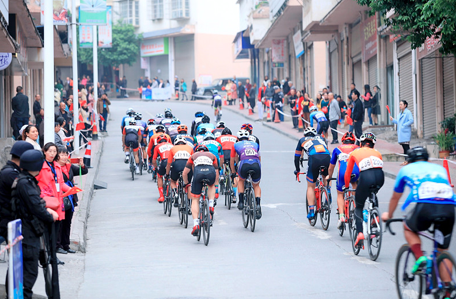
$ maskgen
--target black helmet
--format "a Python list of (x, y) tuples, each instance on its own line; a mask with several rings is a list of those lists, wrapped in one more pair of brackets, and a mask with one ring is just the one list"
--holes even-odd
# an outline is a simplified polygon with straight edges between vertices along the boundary
[(173, 118), (173, 115), (171, 111), (165, 111), (165, 115), (164, 113), (165, 118)]
[(155, 132), (162, 131), (160, 132), (165, 132), (165, 127), (162, 125), (157, 125), (155, 129)]
[(227, 127), (225, 128), (224, 128), (221, 134), (224, 135), (232, 135), (232, 131)]
[(428, 161), (429, 157), (429, 155), (426, 149), (427, 148), (425, 148), (421, 146), (417, 146), (413, 148), (408, 150), (407, 155), (407, 161), (408, 163), (412, 163), (418, 160), (421, 160)]
[(203, 122), (201, 123), (210, 123), (210, 119), (209, 116), (205, 115), (203, 116), (201, 121)]

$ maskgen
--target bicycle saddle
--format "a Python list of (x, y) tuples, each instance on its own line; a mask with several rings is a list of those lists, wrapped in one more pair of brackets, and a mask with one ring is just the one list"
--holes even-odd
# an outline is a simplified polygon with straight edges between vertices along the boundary
[(371, 185), (369, 188), (370, 192), (372, 192), (376, 194), (379, 190), (381, 187), (377, 185)]
[(321, 173), (325, 171), (327, 168), (326, 166), (320, 166), (320, 169), (319, 170)]
[(255, 173), (255, 171), (251, 170), (250, 169), (247, 173), (248, 175), (253, 176)]
[(202, 178), (202, 183), (208, 185), (209, 185), (209, 181), (210, 183), (209, 179), (205, 179), (207, 178), (203, 179)]

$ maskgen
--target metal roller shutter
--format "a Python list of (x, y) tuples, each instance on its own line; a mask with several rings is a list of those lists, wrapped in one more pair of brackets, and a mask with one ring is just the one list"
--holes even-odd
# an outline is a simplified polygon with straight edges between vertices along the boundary
[(331, 53), (330, 61), (331, 65), (331, 91), (334, 93), (338, 94), (338, 54), (336, 50), (332, 52)]
[(360, 23), (358, 24), (352, 28), (351, 48), (351, 55), (352, 57), (356, 55), (361, 52), (362, 49), (361, 40)]
[(409, 52), (411, 52), (411, 43), (409, 42), (405, 42), (403, 43), (398, 45), (397, 50), (397, 54), (398, 58), (400, 58), (405, 55)]
[(421, 59), (422, 89), (422, 100), (423, 128), (424, 138), (430, 138), (437, 132), (436, 117), (436, 59)]
[(408, 105), (408, 109), (414, 114), (413, 91), (413, 87), (412, 76), (413, 78), (412, 69), (412, 54), (408, 53), (407, 55), (399, 59), (399, 100), (403, 100), (407, 101)]
[(356, 89), (362, 94), (363, 94), (362, 77), (362, 63), (363, 62), (359, 61), (353, 64), (353, 80), (356, 86)]
[(369, 80), (369, 84), (372, 90), (375, 85), (377, 85), (377, 56), (375, 56), (368, 60), (368, 66)]
[(442, 58), (443, 64), (443, 86), (444, 108), (444, 116), (445, 118), (454, 116), (455, 111), (454, 106), (455, 105), (454, 96), (454, 58)]

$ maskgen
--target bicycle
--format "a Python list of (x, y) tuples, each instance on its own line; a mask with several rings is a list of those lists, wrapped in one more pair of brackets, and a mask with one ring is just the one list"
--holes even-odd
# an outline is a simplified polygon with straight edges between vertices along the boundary
[(168, 179), (163, 178), (164, 183), (163, 184), (164, 199), (163, 206), (165, 216), (167, 213), (168, 215), (168, 217), (170, 217), (172, 212), (172, 199), (171, 192), (170, 181), (169, 177)]
[[(342, 237), (346, 228), (347, 223), (349, 227), (350, 238), (352, 238), (351, 235), (352, 232), (351, 229), (352, 222), (350, 220), (354, 212), (354, 194), (355, 190), (353, 189), (347, 189), (344, 193), (344, 208), (345, 220), (341, 225), (339, 229), (339, 235)], [(338, 209), (337, 212), (338, 218), (340, 218), (339, 216), (340, 212)], [(353, 210), (349, 208), (353, 206)]]
[(199, 213), (198, 217), (200, 222), (197, 239), (199, 242), (203, 234), (204, 243), (206, 246), (208, 245), (210, 236), (211, 218), (209, 210), (208, 197), (208, 187), (209, 179), (203, 179), (202, 182), (203, 189), (204, 191), (199, 200)]
[(220, 122), (222, 115), (222, 110), (218, 108), (215, 108), (215, 114), (216, 118), (215, 119), (215, 123), (216, 123)]
[[(318, 178), (316, 182), (315, 193), (316, 202), (315, 207), (315, 215), (312, 219), (308, 219), (311, 226), (315, 226), (317, 219), (317, 215), (320, 214), (320, 218), (322, 227), (325, 231), (329, 228), (331, 209), (331, 203), (330, 205), (327, 189), (323, 184), (323, 173), (326, 169), (326, 166), (321, 166), (319, 170), (319, 174)], [(307, 214), (310, 212), (309, 207), (308, 200), (306, 196), (306, 206)], [(301, 182), (299, 178), (300, 174), (307, 174), (305, 173), (299, 172), (296, 176), (299, 183)], [(334, 178), (330, 178), (327, 183), (332, 180), (337, 180)]]
[[(381, 215), (377, 207), (378, 205), (378, 199), (376, 194), (381, 187), (373, 185), (369, 187), (371, 192), (367, 200), (367, 219), (365, 222), (363, 214), (363, 231), (364, 237), (367, 242), (370, 259), (374, 262), (378, 257), (380, 252), (382, 240), (382, 232)], [(355, 246), (357, 235), (355, 215), (355, 202), (353, 201), (350, 203), (354, 205), (349, 207), (350, 214), (350, 218), (349, 223), (350, 233), (352, 244), (352, 248), (355, 255), (358, 255), (360, 250), (363, 245), (359, 244)], [(350, 189), (346, 189), (352, 192), (356, 190)], [(377, 248), (377, 252), (373, 251)]]
[(179, 203), (178, 211), (179, 217), (179, 221), (181, 225), (184, 224), (184, 228), (188, 228), (188, 217), (190, 209), (191, 203), (190, 205), (189, 200), (187, 192), (185, 192), (183, 179), (182, 172), (180, 172), (179, 175), (177, 193), (178, 191), (178, 196), (180, 200)]
[(244, 228), (247, 228), (250, 222), (250, 228), (251, 232), (255, 232), (256, 223), (256, 219), (257, 205), (254, 192), (252, 180), (252, 176), (255, 172), (252, 170), (247, 171), (247, 179), (245, 180), (244, 199), (244, 207), (242, 213), (242, 217)]
[[(421, 298), (424, 290), (424, 295), (432, 294), (434, 298), (456, 298), (456, 264), (454, 259), (449, 252), (445, 252), (439, 253), (437, 248), (438, 244), (443, 244), (444, 238), (442, 232), (438, 229), (440, 220), (435, 222), (432, 230), (428, 229), (429, 233), (423, 232), (417, 233), (422, 236), (434, 242), (433, 249), (426, 268), (421, 270), (414, 274), (411, 273), (411, 269), (415, 264), (416, 259), (408, 244), (404, 244), (399, 250), (396, 258), (395, 269), (395, 279), (397, 292), (400, 299), (407, 298)], [(393, 236), (395, 234), (389, 225), (394, 222), (401, 222), (405, 220), (404, 218), (391, 219), (386, 221), (385, 231), (388, 230)], [(441, 278), (441, 273), (447, 275), (451, 281), (445, 285)], [(449, 262), (453, 266), (448, 266)], [(447, 273), (442, 273), (444, 271)]]

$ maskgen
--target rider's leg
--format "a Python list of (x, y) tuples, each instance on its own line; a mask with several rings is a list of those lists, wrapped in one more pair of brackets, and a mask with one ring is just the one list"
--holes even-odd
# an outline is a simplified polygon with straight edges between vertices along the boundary
[(238, 181), (238, 190), (239, 194), (238, 209), (243, 209), (244, 203), (244, 184), (245, 180), (241, 178), (239, 178)]
[(307, 183), (307, 199), (309, 206), (315, 206), (315, 189), (316, 183), (308, 182)]
[(337, 202), (339, 213), (340, 218), (342, 218), (343, 215), (344, 217), (347, 215), (344, 215), (345, 211), (344, 193), (340, 191), (337, 191)]
[(139, 163), (139, 156), (138, 151), (134, 151), (134, 156), (136, 165), (140, 164)]

